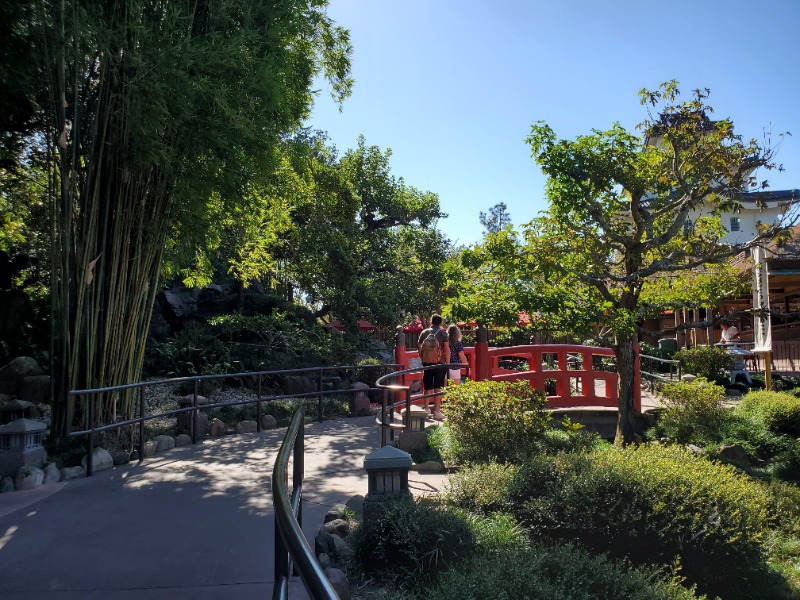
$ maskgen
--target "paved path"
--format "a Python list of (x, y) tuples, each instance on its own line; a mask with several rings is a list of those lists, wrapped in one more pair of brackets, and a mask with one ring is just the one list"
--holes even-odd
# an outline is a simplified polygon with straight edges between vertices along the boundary
[[(146, 461), (97, 473), (93, 477), (44, 486), (34, 491), (0, 494), (0, 597), (4, 600), (181, 600), (232, 600), (270, 597), (273, 580), (273, 518), (270, 487), (271, 472), (285, 428), (256, 434), (229, 436), (171, 450)], [(304, 531), (311, 544), (330, 506), (366, 492), (366, 475), (363, 469), (363, 456), (379, 446), (380, 435), (372, 416), (310, 424), (306, 428), (306, 467)], [(411, 473), (410, 485), (416, 494), (435, 493), (443, 487), (444, 475)], [(294, 583), (291, 597), (304, 598), (301, 584)]]
[[(92, 477), (48, 485), (32, 491), (0, 494), (0, 597), (4, 600), (232, 600), (270, 597), (273, 580), (273, 517), (270, 486), (271, 472), (285, 428), (256, 434), (230, 436), (178, 448), (135, 464), (100, 472)], [(310, 424), (306, 428), (306, 468), (304, 530), (311, 544), (329, 506), (367, 492), (363, 456), (379, 446), (380, 434), (372, 416)], [(417, 496), (441, 491), (446, 480), (445, 475), (411, 472), (409, 485)], [(300, 582), (293, 583), (292, 598), (305, 597)], [(658, 404), (651, 395), (643, 393), (643, 408)]]

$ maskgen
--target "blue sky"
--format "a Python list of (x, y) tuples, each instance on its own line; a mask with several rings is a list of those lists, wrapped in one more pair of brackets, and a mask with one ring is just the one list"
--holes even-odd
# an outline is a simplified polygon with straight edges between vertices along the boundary
[(340, 152), (355, 146), (361, 133), (369, 144), (392, 149), (392, 172), (412, 186), (437, 193), (448, 216), (438, 226), (452, 241), (470, 245), (483, 236), (478, 213), (504, 201), (517, 227), (545, 209), (544, 180), (524, 141), (534, 121), (545, 120), (560, 137), (569, 138), (619, 122), (630, 130), (647, 116), (636, 94), (641, 87), (656, 88), (663, 80), (678, 79), (685, 98), (692, 89), (709, 87), (716, 118), (731, 117), (739, 134), (761, 140), (771, 129), (773, 145), (782, 131), (796, 134), (783, 139), (777, 158), (787, 171), (766, 173), (773, 189), (800, 188), (800, 60), (800, 0), (661, 0), (530, 0), (331, 0), (327, 13), (352, 35), (354, 89), (341, 114), (324, 89), (317, 99), (309, 126), (326, 131)]

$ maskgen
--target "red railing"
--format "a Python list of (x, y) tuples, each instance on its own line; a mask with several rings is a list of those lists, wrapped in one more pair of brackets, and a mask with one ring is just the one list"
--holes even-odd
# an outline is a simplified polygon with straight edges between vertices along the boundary
[[(547, 393), (549, 408), (594, 407), (618, 408), (618, 376), (615, 370), (605, 370), (615, 355), (611, 349), (589, 346), (553, 344), (489, 348), (487, 343), (478, 342), (474, 347), (465, 348), (465, 353), (470, 366), (469, 373), (473, 379), (507, 381), (528, 380), (533, 387)], [(411, 358), (418, 358), (417, 352), (398, 345), (394, 361), (408, 369)], [(641, 396), (637, 355), (636, 366), (636, 380), (634, 387), (634, 412), (641, 412)], [(410, 374), (404, 385), (421, 378), (421, 374)]]

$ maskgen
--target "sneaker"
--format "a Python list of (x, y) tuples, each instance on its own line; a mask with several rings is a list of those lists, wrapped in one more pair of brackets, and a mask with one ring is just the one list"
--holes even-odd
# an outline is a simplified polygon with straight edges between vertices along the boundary
[(440, 421), (441, 421), (446, 417), (440, 411), (436, 411), (434, 415), (434, 419)]

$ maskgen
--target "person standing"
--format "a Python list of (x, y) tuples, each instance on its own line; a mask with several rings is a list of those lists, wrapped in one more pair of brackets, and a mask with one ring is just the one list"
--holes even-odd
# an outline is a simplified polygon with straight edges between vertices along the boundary
[[(462, 333), (456, 324), (453, 324), (448, 327), (447, 332), (449, 340), (449, 363), (454, 364), (467, 364), (467, 361), (462, 342)], [(461, 379), (461, 368), (449, 368), (450, 379), (459, 385)]]
[[(442, 327), (442, 317), (435, 313), (431, 318), (431, 327), (424, 329), (420, 334), (417, 345), (421, 361), (424, 367), (447, 364), (449, 356), (448, 349), (448, 335)], [(446, 373), (446, 367), (441, 367), (424, 371), (423, 376), (423, 388), (426, 396), (432, 391), (434, 395), (434, 408), (433, 417), (440, 421), (443, 417), (441, 410), (441, 389), (444, 385)], [(428, 398), (425, 398), (425, 409), (429, 412)]]
[(738, 328), (736, 326), (727, 324), (728, 323), (721, 323), (721, 343), (726, 344), (733, 344), (737, 342), (741, 341), (741, 339)]

